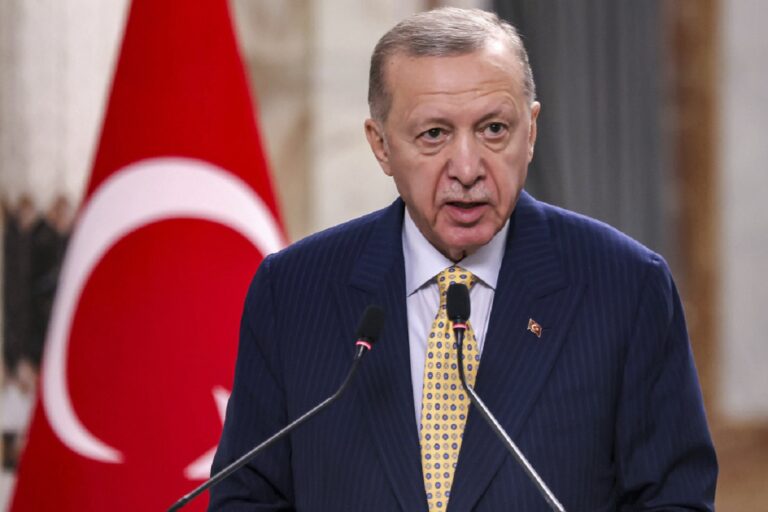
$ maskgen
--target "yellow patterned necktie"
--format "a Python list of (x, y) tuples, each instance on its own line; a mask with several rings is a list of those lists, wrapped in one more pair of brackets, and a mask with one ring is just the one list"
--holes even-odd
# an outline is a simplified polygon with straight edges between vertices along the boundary
[[(452, 266), (439, 273), (437, 278), (440, 294), (440, 305), (428, 337), (424, 371), (420, 433), (423, 478), (430, 512), (446, 510), (460, 450), (470, 402), (461, 384), (458, 373), (457, 350), (451, 324), (447, 317), (446, 306), (447, 289), (451, 283), (463, 284), (470, 288), (477, 279), (471, 273), (457, 266)], [(468, 384), (474, 386), (479, 360), (475, 337), (471, 326), (468, 321), (463, 348), (465, 377)]]

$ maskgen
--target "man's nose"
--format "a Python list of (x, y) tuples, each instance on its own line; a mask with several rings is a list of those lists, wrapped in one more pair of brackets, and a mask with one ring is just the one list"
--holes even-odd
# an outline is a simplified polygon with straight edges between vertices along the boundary
[(471, 187), (476, 182), (484, 176), (484, 169), (481, 156), (481, 149), (478, 142), (472, 133), (459, 133), (454, 139), (448, 169), (449, 177), (458, 180), (464, 187)]

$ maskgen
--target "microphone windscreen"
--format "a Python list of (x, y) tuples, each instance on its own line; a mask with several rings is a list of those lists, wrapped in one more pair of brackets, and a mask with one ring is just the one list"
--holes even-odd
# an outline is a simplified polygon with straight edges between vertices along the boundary
[(356, 335), (358, 340), (365, 340), (371, 343), (375, 342), (378, 338), (382, 330), (384, 322), (384, 312), (382, 308), (376, 305), (369, 305), (366, 309), (357, 328)]
[(448, 319), (454, 322), (464, 322), (468, 320), (470, 316), (470, 301), (468, 288), (463, 284), (457, 284), (455, 283), (450, 285), (447, 291), (446, 306)]

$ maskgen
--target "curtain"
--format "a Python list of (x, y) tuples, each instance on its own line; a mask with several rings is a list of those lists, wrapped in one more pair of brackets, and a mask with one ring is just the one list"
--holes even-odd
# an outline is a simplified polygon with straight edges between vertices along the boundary
[(594, 217), (613, 225), (656, 250), (665, 252), (665, 209), (674, 203), (675, 194), (669, 190), (674, 184), (667, 177), (662, 131), (663, 112), (662, 17), (660, 0), (494, 0), (495, 10), (519, 29), (529, 53), (542, 109), (538, 124), (539, 134), (534, 161), (529, 169), (528, 188), (538, 198)]

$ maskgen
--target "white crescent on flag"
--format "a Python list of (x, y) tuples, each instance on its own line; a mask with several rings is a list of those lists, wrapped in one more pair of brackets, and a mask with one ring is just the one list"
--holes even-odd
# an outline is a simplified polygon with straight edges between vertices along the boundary
[(252, 188), (231, 173), (208, 162), (185, 158), (157, 158), (135, 162), (114, 173), (95, 191), (82, 211), (72, 236), (61, 273), (59, 286), (50, 321), (42, 372), (42, 403), (52, 429), (64, 444), (83, 457), (105, 462), (120, 463), (123, 458), (121, 452), (97, 438), (80, 421), (73, 408), (67, 381), (67, 359), (70, 330), (80, 297), (93, 269), (112, 246), (129, 233), (151, 223), (174, 218), (187, 218), (207, 220), (228, 227), (244, 236), (265, 256), (284, 247), (284, 238), (272, 213)]

